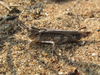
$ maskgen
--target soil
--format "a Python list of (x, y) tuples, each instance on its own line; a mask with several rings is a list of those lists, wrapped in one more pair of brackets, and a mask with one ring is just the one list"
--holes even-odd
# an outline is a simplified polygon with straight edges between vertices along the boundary
[[(0, 75), (100, 75), (100, 47), (100, 0), (42, 0), (1, 0), (0, 5)], [(91, 32), (91, 35), (85, 38), (83, 38), (77, 43), (68, 43), (57, 45), (55, 45), (55, 53), (53, 57), (52, 54), (52, 45), (50, 44), (34, 44), (34, 41), (31, 40), (32, 42), (30, 43), (30, 39), (28, 36), (28, 31), (32, 26), (38, 28), (44, 28), (60, 30), (75, 31), (87, 31)], [(3, 2), (9, 6), (11, 8), (8, 8), (1, 4), (1, 2)]]

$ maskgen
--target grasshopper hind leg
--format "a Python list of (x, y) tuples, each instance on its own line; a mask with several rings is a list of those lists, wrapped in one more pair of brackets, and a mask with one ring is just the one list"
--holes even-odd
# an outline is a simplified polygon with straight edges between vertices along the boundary
[(49, 43), (53, 45), (52, 54), (52, 56), (54, 56), (55, 44), (55, 42), (53, 41), (41, 41), (41, 43)]

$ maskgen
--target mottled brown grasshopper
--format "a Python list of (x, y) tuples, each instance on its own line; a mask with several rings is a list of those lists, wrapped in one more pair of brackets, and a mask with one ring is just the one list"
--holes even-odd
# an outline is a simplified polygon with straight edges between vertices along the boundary
[(33, 41), (34, 38), (36, 39), (34, 41), (36, 42), (45, 43), (49, 43), (53, 45), (52, 54), (53, 54), (55, 48), (55, 44), (60, 44), (68, 42), (67, 43), (71, 42), (69, 43), (74, 42), (78, 42), (82, 37), (86, 37), (92, 32), (85, 32), (77, 31), (73, 31), (59, 30), (46, 29), (42, 28), (38, 29), (39, 28), (32, 27), (28, 32), (28, 34), (29, 38)]

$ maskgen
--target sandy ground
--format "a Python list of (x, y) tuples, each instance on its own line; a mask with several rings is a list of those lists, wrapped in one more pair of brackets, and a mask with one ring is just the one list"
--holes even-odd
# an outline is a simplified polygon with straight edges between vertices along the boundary
[[(7, 4), (12, 7), (8, 10), (4, 5), (0, 4), (0, 17), (3, 17), (3, 21), (1, 18), (0, 21), (0, 75), (67, 75), (71, 75), (70, 72), (72, 72), (77, 69), (78, 73), (73, 75), (76, 75), (87, 75), (100, 75), (100, 31), (100, 0), (62, 0), (64, 1), (58, 0), (47, 0), (49, 1), (43, 0), (45, 1), (37, 0), (0, 0), (3, 2)], [(28, 44), (30, 40), (28, 36), (27, 35), (27, 28), (33, 27), (32, 26), (39, 28), (58, 29), (62, 30), (77, 31), (89, 31), (93, 34), (79, 41), (80, 45), (76, 43), (56, 45), (55, 53), (56, 53), (53, 58), (52, 56), (52, 45), (44, 44), (35, 44), (35, 45), (31, 43), (31, 45)], [(18, 15), (18, 17), (13, 20), (5, 20), (5, 17), (7, 17), (7, 15)], [(22, 12), (18, 13), (14, 13), (17, 11), (10, 12), (8, 12), (12, 10), (9, 10), (14, 8), (15, 7)]]

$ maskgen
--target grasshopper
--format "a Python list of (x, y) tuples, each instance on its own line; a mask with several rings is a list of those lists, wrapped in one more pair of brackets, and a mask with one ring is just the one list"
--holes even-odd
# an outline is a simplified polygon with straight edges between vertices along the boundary
[(39, 29), (34, 27), (30, 27), (32, 28), (28, 31), (28, 35), (31, 40), (36, 42), (45, 43), (49, 43), (53, 45), (52, 54), (53, 54), (55, 47), (56, 44), (70, 43), (73, 42), (78, 42), (81, 38), (86, 37), (91, 34), (91, 32), (87, 32), (77, 31), (72, 31), (60, 30), (56, 30), (41, 28)]

